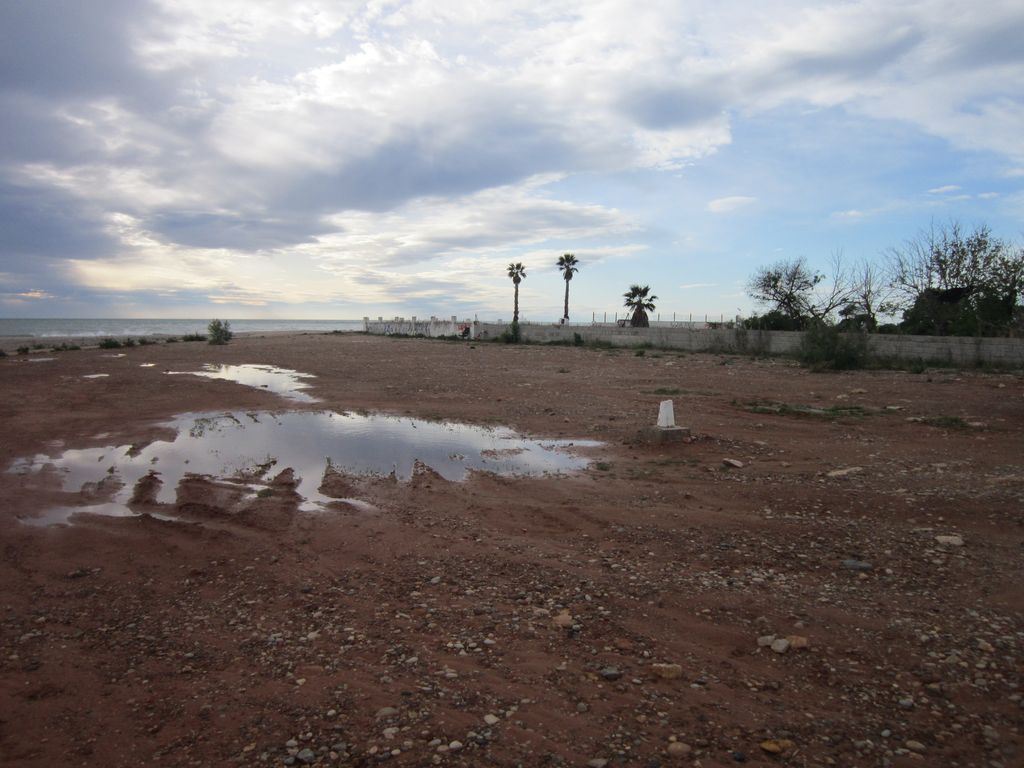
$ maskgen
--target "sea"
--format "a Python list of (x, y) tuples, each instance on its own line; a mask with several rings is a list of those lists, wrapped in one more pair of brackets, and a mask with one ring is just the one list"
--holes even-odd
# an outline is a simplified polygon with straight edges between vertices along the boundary
[[(30, 319), (0, 318), (0, 337), (26, 337), (51, 338), (55, 337), (112, 338), (158, 336), (180, 336), (192, 333), (206, 333), (209, 319)], [(232, 331), (236, 333), (363, 331), (363, 320), (233, 319), (228, 319)]]

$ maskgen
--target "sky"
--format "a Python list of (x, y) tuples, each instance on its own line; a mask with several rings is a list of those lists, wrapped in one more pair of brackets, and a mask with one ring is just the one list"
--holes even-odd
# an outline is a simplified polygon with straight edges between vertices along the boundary
[(1024, 237), (1024, 8), (1020, 0), (683, 1), (587, 0), (393, 0), (0, 0), (0, 317), (102, 317), (353, 318), (400, 315), (511, 318), (513, 288), (505, 267), (522, 261), (528, 273), (519, 290), (522, 318), (544, 322), (561, 317), (565, 283), (555, 265), (560, 254), (573, 252), (581, 267), (570, 284), (570, 318), (576, 322), (622, 311), (622, 294), (633, 284), (650, 285), (661, 317), (747, 314), (757, 309), (744, 288), (756, 268), (798, 257), (824, 271), (833, 255), (876, 262), (935, 222), (987, 223), (998, 237), (1020, 243)]

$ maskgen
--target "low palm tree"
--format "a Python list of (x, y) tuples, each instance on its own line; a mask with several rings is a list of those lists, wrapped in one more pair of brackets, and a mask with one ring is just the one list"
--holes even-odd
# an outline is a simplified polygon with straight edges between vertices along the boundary
[(572, 279), (574, 274), (578, 271), (578, 260), (572, 253), (566, 253), (559, 257), (557, 265), (562, 274), (565, 281), (565, 287), (564, 310), (563, 322), (569, 321), (569, 284)]
[(514, 285), (514, 306), (513, 323), (518, 325), (519, 313), (519, 284), (526, 276), (526, 270), (523, 264), (519, 262), (510, 263), (507, 269), (507, 273)]
[(659, 297), (650, 294), (650, 286), (640, 286), (635, 284), (630, 287), (629, 291), (623, 294), (625, 301), (625, 307), (633, 310), (630, 321), (631, 327), (650, 327), (647, 312), (655, 309), (654, 301)]

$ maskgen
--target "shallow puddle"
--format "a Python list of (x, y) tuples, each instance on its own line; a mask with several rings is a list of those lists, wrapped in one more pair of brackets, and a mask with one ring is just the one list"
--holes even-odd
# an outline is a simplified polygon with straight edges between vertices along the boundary
[(316, 399), (302, 391), (311, 386), (302, 379), (315, 378), (313, 375), (267, 365), (246, 364), (242, 365), (219, 365), (209, 364), (204, 366), (202, 371), (192, 372), (168, 372), (174, 375), (188, 374), (216, 379), (228, 380), (247, 386), (265, 389), (298, 402), (316, 402)]
[[(185, 414), (164, 425), (177, 433), (173, 439), (156, 441), (144, 446), (125, 445), (69, 450), (55, 457), (41, 455), (16, 461), (8, 471), (28, 475), (57, 470), (64, 490), (77, 492), (111, 478), (121, 484), (111, 503), (125, 510), (138, 482), (154, 471), (159, 480), (154, 500), (166, 504), (176, 503), (178, 483), (188, 474), (233, 481), (255, 494), (283, 469), (292, 468), (304, 510), (321, 509), (332, 501), (343, 501), (358, 508), (367, 503), (349, 499), (335, 499), (319, 492), (327, 471), (351, 475), (393, 475), (399, 480), (409, 480), (419, 462), (450, 481), (464, 480), (472, 469), (507, 475), (539, 475), (584, 469), (590, 460), (563, 450), (570, 447), (599, 447), (595, 441), (537, 440), (523, 437), (507, 428), (491, 428), (377, 415), (314, 411), (276, 413), (266, 412)], [(74, 508), (103, 514), (101, 505), (93, 509)]]
[(105, 373), (98, 373), (96, 374), (91, 374), (83, 375), (82, 378), (89, 379), (95, 379), (109, 377), (109, 374)]

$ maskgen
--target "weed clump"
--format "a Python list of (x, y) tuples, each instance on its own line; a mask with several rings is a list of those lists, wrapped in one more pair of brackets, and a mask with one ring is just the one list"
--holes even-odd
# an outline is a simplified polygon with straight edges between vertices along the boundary
[(98, 343), (99, 348), (104, 349), (118, 349), (122, 347), (122, 343), (118, 340), (113, 338), (104, 338)]
[(186, 342), (197, 342), (206, 341), (206, 335), (196, 332), (194, 333), (186, 334), (182, 336), (182, 340)]
[(214, 345), (223, 345), (228, 343), (233, 337), (233, 333), (230, 329), (230, 323), (226, 320), (214, 319), (208, 324), (209, 340), (209, 344)]
[(496, 340), (502, 343), (509, 344), (519, 344), (522, 340), (520, 325), (517, 321), (513, 321), (500, 335), (496, 337)]
[(868, 345), (867, 336), (864, 332), (856, 331), (840, 332), (837, 327), (819, 323), (810, 326), (804, 334), (800, 344), (799, 357), (801, 363), (815, 370), (850, 370), (862, 368), (868, 363)]

